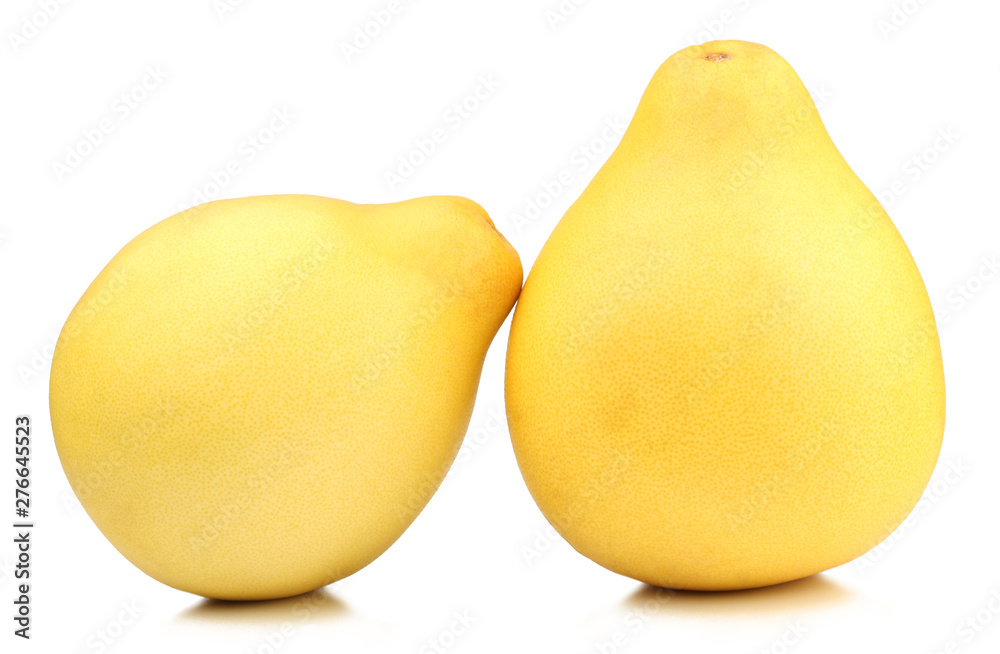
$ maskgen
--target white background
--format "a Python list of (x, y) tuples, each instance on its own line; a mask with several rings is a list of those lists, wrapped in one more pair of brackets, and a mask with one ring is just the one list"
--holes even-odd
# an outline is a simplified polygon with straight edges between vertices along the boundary
[[(166, 2), (70, 1), (45, 21), (35, 0), (5, 0), (0, 14), (3, 147), (0, 174), (0, 278), (2, 282), (1, 427), (13, 436), (13, 416), (27, 412), (34, 419), (34, 639), (13, 638), (12, 460), (2, 465), (4, 533), (0, 553), (4, 652), (422, 652), (438, 640), (441, 652), (984, 652), (1000, 649), (1000, 583), (998, 399), (998, 286), (982, 262), (1000, 253), (996, 203), (1000, 53), (994, 35), (1000, 9), (995, 1), (725, 0), (707, 3), (624, 0), (590, 0), (554, 26), (547, 14), (559, 1), (401, 0), (401, 12), (350, 62), (342, 48), (389, 0), (354, 2), (246, 0), (225, 12), (212, 0)], [(608, 119), (628, 120), (653, 72), (672, 52), (712, 36), (760, 41), (781, 53), (819, 97), (822, 118), (847, 161), (886, 205), (921, 269), (939, 318), (948, 392), (948, 425), (938, 470), (910, 525), (861, 560), (803, 581), (751, 592), (661, 595), (593, 564), (551, 534), (520, 479), (502, 417), (502, 374), (508, 320), (489, 353), (466, 448), (428, 507), (389, 552), (349, 579), (307, 597), (247, 605), (210, 602), (163, 586), (137, 570), (113, 549), (74, 500), (51, 441), (46, 399), (51, 345), (74, 302), (117, 250), (146, 227), (193, 203), (198, 190), (218, 197), (303, 192), (369, 203), (434, 194), (464, 195), (481, 203), (520, 253), (526, 271), (551, 229), (606, 158), (619, 136), (602, 130)], [(438, 126), (448, 139), (402, 183), (391, 188), (384, 175)], [(518, 230), (512, 217), (565, 170), (573, 179), (538, 216)], [(53, 169), (103, 120), (112, 130), (69, 173)], [(285, 126), (249, 160), (248, 140), (267, 126), (274, 111), (291, 113)], [(490, 77), (500, 86), (459, 122), (450, 111)], [(124, 115), (121, 94), (146, 96)], [(218, 175), (232, 159), (239, 170), (228, 181)], [(135, 607), (137, 618), (122, 627), (123, 606)], [(96, 644), (101, 633), (115, 636), (103, 650)], [(146, 69), (166, 76), (154, 84)]]

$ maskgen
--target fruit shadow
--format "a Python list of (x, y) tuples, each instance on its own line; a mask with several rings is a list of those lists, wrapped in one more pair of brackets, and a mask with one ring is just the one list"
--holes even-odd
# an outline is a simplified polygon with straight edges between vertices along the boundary
[(620, 606), (623, 610), (639, 612), (647, 614), (702, 616), (713, 619), (721, 617), (762, 617), (821, 610), (840, 606), (858, 599), (855, 593), (820, 573), (806, 578), (761, 588), (733, 591), (690, 591), (666, 589), (645, 585), (623, 600)]
[(177, 615), (177, 622), (223, 624), (241, 627), (279, 623), (310, 624), (329, 622), (348, 617), (353, 613), (348, 606), (326, 589), (320, 589), (304, 594), (282, 599), (258, 601), (229, 601), (213, 599), (205, 599)]

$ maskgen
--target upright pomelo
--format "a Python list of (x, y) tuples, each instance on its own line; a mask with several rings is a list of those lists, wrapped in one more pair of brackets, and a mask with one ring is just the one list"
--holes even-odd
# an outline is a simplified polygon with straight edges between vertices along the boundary
[(513, 318), (506, 372), (506, 403), (515, 453), (527, 486), (544, 514), (575, 549), (613, 571), (659, 586), (703, 590), (742, 589), (797, 579), (842, 564), (868, 551), (898, 526), (918, 501), (940, 452), (945, 410), (943, 370), (934, 317), (919, 271), (891, 220), (835, 148), (805, 87), (785, 60), (763, 45), (721, 40), (685, 49), (669, 58), (654, 76), (620, 145), (550, 236), (528, 277)]

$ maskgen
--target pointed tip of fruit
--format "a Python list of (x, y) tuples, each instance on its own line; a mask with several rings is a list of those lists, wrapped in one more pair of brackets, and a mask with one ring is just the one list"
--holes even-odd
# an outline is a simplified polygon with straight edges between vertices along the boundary
[(480, 221), (488, 228), (492, 235), (498, 238), (505, 249), (509, 251), (517, 261), (518, 266), (520, 266), (519, 256), (516, 251), (507, 239), (498, 229), (486, 210), (478, 203), (470, 199), (460, 196), (432, 196), (429, 200), (442, 201), (457, 206), (463, 213), (476, 220)]
[[(484, 208), (473, 200), (461, 196), (439, 195), (412, 199), (396, 205), (408, 205), (409, 211), (393, 214), (402, 217), (418, 214), (423, 218), (403, 224), (393, 220), (385, 225), (394, 233), (392, 241), (405, 250), (405, 256), (433, 277), (445, 279), (457, 274), (477, 289), (485, 291), (483, 297), (494, 297), (499, 291), (504, 297), (504, 316), (515, 302), (523, 280), (523, 269), (518, 253), (498, 229)], [(413, 242), (424, 242), (420, 256), (413, 259)], [(384, 205), (378, 210), (383, 212), (393, 205)]]
[(697, 59), (712, 63), (722, 63), (740, 59), (747, 55), (758, 54), (774, 54), (774, 51), (766, 46), (754, 42), (737, 40), (718, 40), (690, 46), (680, 51), (675, 55), (688, 59)]

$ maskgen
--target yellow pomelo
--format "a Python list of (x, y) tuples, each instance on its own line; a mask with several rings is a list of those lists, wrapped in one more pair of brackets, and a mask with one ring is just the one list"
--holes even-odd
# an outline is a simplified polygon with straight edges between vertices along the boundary
[(656, 585), (697, 590), (742, 589), (798, 579), (849, 561), (873, 547), (899, 525), (921, 496), (940, 451), (945, 409), (942, 363), (932, 308), (916, 266), (888, 216), (843, 159), (826, 132), (808, 92), (786, 61), (762, 45), (724, 40), (687, 48), (670, 57), (655, 74), (620, 145), (551, 235), (528, 276), (513, 319), (506, 371), (507, 409), (515, 453), (527, 486), (544, 514), (575, 549), (613, 571)]
[(60, 334), (52, 365), (50, 407), (57, 448), (69, 482), (98, 527), (124, 556), (149, 575), (174, 587), (213, 598), (248, 600), (292, 596), (335, 581), (369, 564), (396, 540), (428, 501), (454, 459), (469, 421), (486, 350), (518, 295), (522, 274), (519, 258), (477, 204), (458, 197), (433, 197), (386, 205), (359, 205), (320, 197), (285, 195), (217, 201), (176, 215), (142, 233), (122, 249), (86, 291)]

